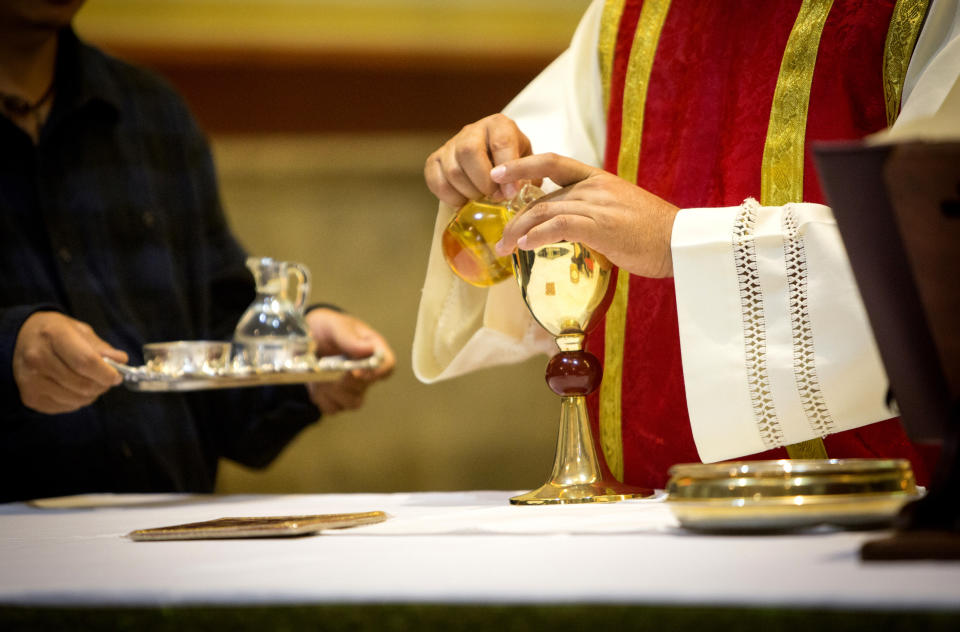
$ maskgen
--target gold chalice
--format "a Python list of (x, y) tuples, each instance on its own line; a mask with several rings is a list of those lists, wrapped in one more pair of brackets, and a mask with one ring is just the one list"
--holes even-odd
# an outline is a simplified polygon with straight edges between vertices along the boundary
[[(612, 264), (603, 256), (580, 243), (561, 242), (530, 251), (516, 251), (512, 256), (512, 268), (526, 305), (538, 323), (556, 338), (560, 352), (552, 357), (546, 369), (546, 379), (550, 388), (561, 397), (560, 427), (553, 471), (548, 482), (539, 488), (511, 499), (512, 504), (546, 504), (608, 502), (653, 495), (653, 490), (626, 485), (603, 475), (592, 436), (585, 398), (599, 387), (602, 371), (599, 359), (582, 348), (586, 332), (603, 317), (610, 300)], [(488, 287), (510, 277), (510, 260), (495, 254), (493, 246), (502, 236), (505, 223), (544, 194), (539, 188), (528, 184), (511, 200), (498, 202), (487, 199), (471, 201), (459, 209), (448, 225), (442, 237), (444, 257), (454, 272), (465, 281), (479, 287)]]
[(603, 476), (592, 435), (585, 398), (600, 386), (602, 367), (598, 358), (582, 348), (585, 334), (603, 317), (610, 302), (612, 264), (602, 255), (579, 243), (560, 242), (528, 251), (516, 250), (512, 256), (514, 273), (526, 305), (537, 322), (555, 337), (560, 351), (550, 359), (545, 372), (547, 384), (561, 399), (560, 427), (553, 469), (549, 480), (539, 488), (510, 499), (511, 504), (524, 505), (605, 502), (652, 496), (653, 490), (631, 486)]

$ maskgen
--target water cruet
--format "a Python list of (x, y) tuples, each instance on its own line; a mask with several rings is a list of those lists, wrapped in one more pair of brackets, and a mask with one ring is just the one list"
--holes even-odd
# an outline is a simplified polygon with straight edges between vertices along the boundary
[(303, 308), (310, 291), (310, 277), (308, 269), (302, 264), (277, 260), (270, 258), (249, 257), (245, 263), (253, 274), (256, 284), (256, 298), (243, 314), (235, 329), (234, 339), (248, 364), (257, 369), (278, 370), (294, 368), (313, 359), (315, 345), (304, 317)]

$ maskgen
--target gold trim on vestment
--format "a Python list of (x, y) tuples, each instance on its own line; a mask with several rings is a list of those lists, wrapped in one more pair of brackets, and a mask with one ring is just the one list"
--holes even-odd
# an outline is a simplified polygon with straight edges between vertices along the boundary
[(817, 437), (809, 440), (787, 445), (785, 447), (789, 459), (800, 459), (804, 460), (815, 459), (827, 459), (828, 455), (822, 438)]
[[(804, 0), (788, 39), (781, 64), (773, 99), (761, 166), (761, 204), (766, 205), (780, 205), (802, 201), (805, 139), (810, 91), (821, 35), (834, 0)], [(790, 458), (826, 458), (826, 451), (821, 437), (785, 447)], [(758, 427), (766, 427), (779, 420), (758, 419)]]
[(602, 84), (604, 112), (608, 117), (612, 77), (614, 52), (616, 45), (620, 22), (623, 13), (626, 0), (606, 0), (601, 20), (598, 47), (599, 60)]
[(821, 34), (833, 0), (804, 0), (788, 40), (782, 61), (773, 99), (762, 161), (761, 184), (761, 205), (777, 205), (802, 201), (805, 135), (810, 92)]
[(611, 472), (617, 480), (622, 482), (624, 470), (621, 407), (623, 355), (630, 274), (625, 271), (618, 269), (614, 296), (607, 313), (605, 321), (604, 360), (603, 378), (600, 386), (599, 417), (600, 440), (605, 459)]
[(900, 112), (903, 85), (908, 66), (929, 6), (929, 0), (897, 0), (891, 18), (885, 44), (883, 67), (883, 84), (887, 125), (891, 127)]
[[(645, 104), (649, 79), (659, 39), (670, 5), (670, 0), (646, 0), (642, 6), (629, 57), (624, 86), (621, 135), (617, 174), (630, 182), (636, 183)], [(600, 426), (601, 444), (605, 458), (612, 474), (619, 480), (623, 480), (623, 453), (621, 415), (621, 396), (624, 346), (629, 282), (629, 273), (618, 269), (616, 290), (605, 320), (604, 372), (600, 390)]]
[(624, 87), (622, 110), (622, 126), (617, 171), (618, 176), (636, 184), (641, 144), (646, 96), (650, 76), (660, 35), (670, 4), (670, 0), (648, 0), (643, 3), (629, 58)]

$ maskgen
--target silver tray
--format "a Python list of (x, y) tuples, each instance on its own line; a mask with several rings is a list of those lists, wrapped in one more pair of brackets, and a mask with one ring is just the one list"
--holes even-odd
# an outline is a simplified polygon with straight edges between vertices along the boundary
[(384, 359), (380, 353), (364, 358), (354, 359), (344, 356), (327, 356), (319, 358), (305, 365), (277, 370), (245, 367), (227, 366), (213, 370), (201, 369), (194, 371), (165, 372), (152, 369), (147, 366), (129, 366), (104, 357), (106, 362), (119, 371), (124, 379), (124, 384), (129, 390), (143, 392), (193, 391), (198, 390), (292, 384), (313, 382), (336, 381), (348, 372), (355, 370), (370, 370), (378, 368)]

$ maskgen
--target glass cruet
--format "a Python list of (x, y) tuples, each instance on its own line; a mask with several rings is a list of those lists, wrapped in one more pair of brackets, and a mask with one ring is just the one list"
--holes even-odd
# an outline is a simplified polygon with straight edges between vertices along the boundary
[(310, 290), (310, 272), (303, 264), (276, 260), (268, 257), (249, 257), (245, 263), (253, 274), (256, 284), (256, 297), (244, 313), (235, 328), (234, 339), (247, 363), (256, 369), (279, 370), (294, 368), (312, 359), (315, 345), (304, 317), (303, 309)]

